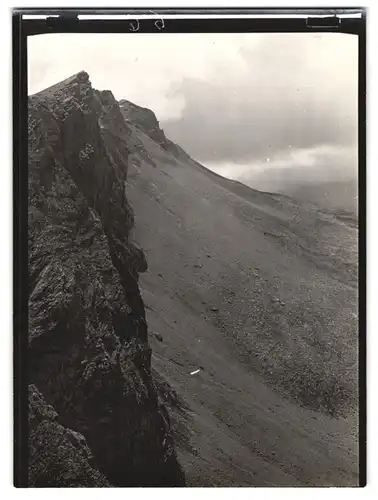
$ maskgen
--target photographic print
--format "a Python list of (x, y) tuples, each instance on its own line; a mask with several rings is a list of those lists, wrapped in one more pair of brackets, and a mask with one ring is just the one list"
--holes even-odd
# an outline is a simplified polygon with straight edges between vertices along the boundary
[(159, 29), (154, 33), (62, 33), (36, 34), (27, 38), (28, 178), (28, 487), (335, 487), (359, 485), (358, 232), (358, 36), (345, 33), (166, 33)]

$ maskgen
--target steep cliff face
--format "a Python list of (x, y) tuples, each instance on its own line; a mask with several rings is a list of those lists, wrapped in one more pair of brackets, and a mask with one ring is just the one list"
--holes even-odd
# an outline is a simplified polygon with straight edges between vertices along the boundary
[[(134, 216), (125, 194), (129, 155), (128, 140), (129, 134), (118, 105), (110, 92), (97, 92), (92, 88), (86, 73), (82, 72), (65, 81), (29, 98), (29, 345), (30, 405), (38, 397), (42, 406), (51, 405), (50, 416), (41, 421), (30, 435), (30, 486), (108, 486), (178, 486), (184, 484), (184, 477), (175, 455), (168, 414), (160, 400), (151, 373), (151, 351), (148, 340), (144, 306), (138, 287), (138, 274), (148, 269), (144, 253), (131, 241), (130, 232), (134, 223)], [(55, 459), (54, 443), (67, 442), (67, 453), (63, 452)], [(69, 441), (71, 435), (83, 436), (81, 447), (75, 448)], [(37, 451), (43, 446), (45, 458), (42, 465), (37, 460)], [(80, 466), (68, 470), (64, 460)]]

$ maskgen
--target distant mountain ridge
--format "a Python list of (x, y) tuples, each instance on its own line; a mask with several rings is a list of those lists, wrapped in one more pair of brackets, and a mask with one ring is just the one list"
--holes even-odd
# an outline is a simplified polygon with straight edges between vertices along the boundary
[(349, 179), (351, 180), (322, 182), (317, 184), (299, 185), (297, 188), (288, 190), (287, 192), (300, 201), (305, 201), (312, 202), (322, 207), (332, 210), (344, 210), (356, 215), (358, 211), (358, 183), (357, 179)]

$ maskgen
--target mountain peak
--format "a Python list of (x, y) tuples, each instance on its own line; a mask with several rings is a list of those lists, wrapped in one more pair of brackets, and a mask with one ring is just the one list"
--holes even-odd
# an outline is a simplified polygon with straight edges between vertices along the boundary
[(125, 99), (119, 100), (119, 105), (124, 118), (127, 123), (130, 122), (141, 130), (164, 149), (168, 149), (168, 144), (164, 132), (161, 128), (154, 112), (148, 108), (139, 106)]

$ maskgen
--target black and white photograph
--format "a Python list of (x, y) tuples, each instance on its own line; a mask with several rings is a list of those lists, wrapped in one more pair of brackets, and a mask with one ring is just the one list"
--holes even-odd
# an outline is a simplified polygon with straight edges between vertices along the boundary
[(46, 33), (27, 36), (28, 207), (27, 290), (28, 488), (139, 487), (356, 487), (360, 485), (359, 258), (359, 210), (358, 181), (359, 153), (359, 36), (340, 32), (258, 32), (164, 33), (164, 21), (154, 33), (135, 29), (124, 33)]

